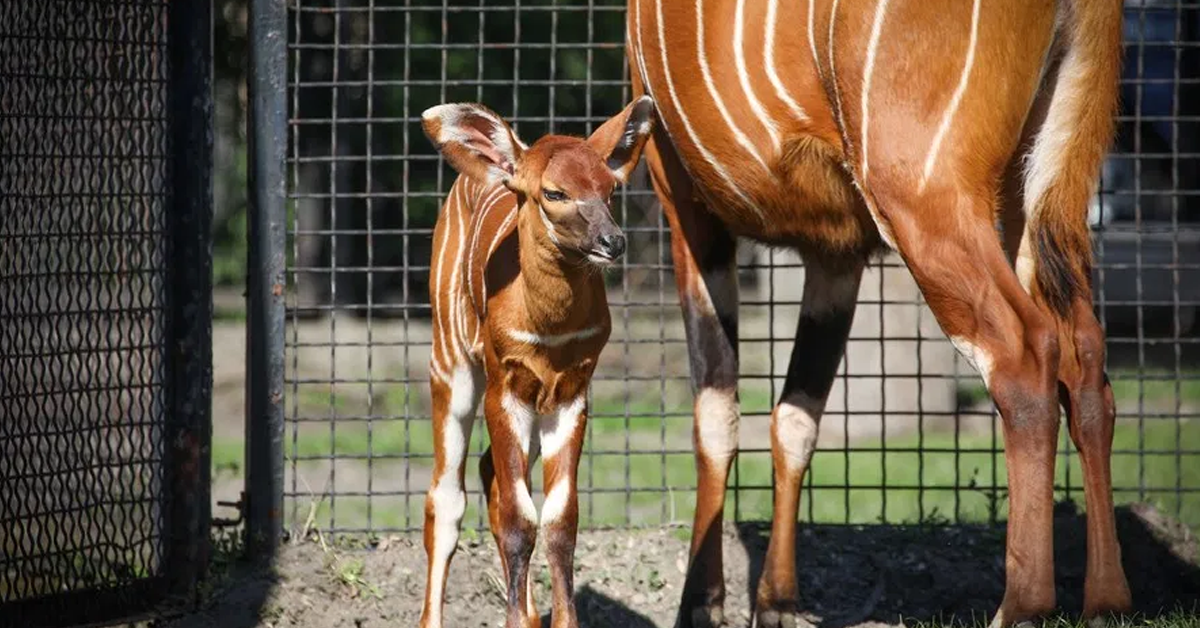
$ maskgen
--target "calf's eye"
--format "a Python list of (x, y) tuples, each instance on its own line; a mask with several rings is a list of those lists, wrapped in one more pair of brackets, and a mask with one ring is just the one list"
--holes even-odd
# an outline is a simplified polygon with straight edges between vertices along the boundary
[(566, 194), (557, 190), (548, 189), (543, 191), (543, 195), (544, 199), (553, 202), (559, 202), (566, 201), (568, 198)]

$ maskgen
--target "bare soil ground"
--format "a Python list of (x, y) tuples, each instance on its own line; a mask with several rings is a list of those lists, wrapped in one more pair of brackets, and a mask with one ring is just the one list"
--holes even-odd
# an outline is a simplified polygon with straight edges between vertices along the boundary
[[(797, 559), (802, 595), (811, 620), (824, 627), (911, 625), (915, 623), (977, 624), (986, 621), (1002, 597), (1004, 539), (1002, 526), (806, 526), (802, 526)], [(212, 592), (197, 613), (158, 622), (162, 628), (243, 627), (355, 628), (417, 625), (423, 591), (425, 558), (419, 535), (390, 536), (365, 546), (331, 539), (308, 539), (285, 546), (272, 570), (238, 568), (216, 575)], [(653, 628), (673, 626), (686, 563), (686, 528), (587, 531), (581, 534), (576, 556), (577, 602), (581, 626)], [(1138, 504), (1118, 510), (1118, 530), (1140, 623), (1175, 609), (1171, 625), (1179, 625), (1179, 618), (1195, 618), (1200, 602), (1200, 548), (1189, 529), (1149, 506)], [(489, 535), (464, 535), (449, 574), (447, 627), (503, 626), (502, 583), (497, 554)], [(748, 627), (750, 590), (760, 570), (770, 530), (758, 524), (725, 527), (726, 618), (729, 628)], [(1066, 617), (1075, 617), (1081, 606), (1085, 551), (1084, 518), (1067, 505), (1056, 512), (1056, 553), (1058, 600)], [(539, 559), (534, 576), (538, 609), (548, 609), (549, 583), (544, 562)]]

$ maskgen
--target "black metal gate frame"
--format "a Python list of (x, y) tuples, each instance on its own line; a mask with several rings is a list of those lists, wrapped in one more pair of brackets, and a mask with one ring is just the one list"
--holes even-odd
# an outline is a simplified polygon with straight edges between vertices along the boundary
[(98, 626), (162, 615), (166, 610), (193, 603), (209, 560), (212, 358), (212, 264), (211, 260), (213, 107), (212, 96), (212, 5), (207, 0), (183, 1), (152, 0), (167, 3), (166, 45), (168, 68), (166, 113), (168, 128), (165, 283), (161, 292), (166, 302), (166, 324), (161, 339), (164, 378), (163, 437), (165, 441), (161, 489), (163, 537), (160, 549), (162, 558), (157, 573), (109, 587), (81, 589), (0, 604), (0, 626)]

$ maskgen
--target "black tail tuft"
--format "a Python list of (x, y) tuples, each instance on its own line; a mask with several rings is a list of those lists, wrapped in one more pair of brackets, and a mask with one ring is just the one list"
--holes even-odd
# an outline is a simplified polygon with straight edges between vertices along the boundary
[(1049, 307), (1060, 316), (1066, 317), (1073, 302), (1084, 294), (1089, 287), (1084, 282), (1090, 283), (1090, 252), (1085, 241), (1082, 248), (1079, 243), (1066, 243), (1049, 228), (1035, 229), (1034, 239), (1036, 255), (1036, 278), (1038, 293)]

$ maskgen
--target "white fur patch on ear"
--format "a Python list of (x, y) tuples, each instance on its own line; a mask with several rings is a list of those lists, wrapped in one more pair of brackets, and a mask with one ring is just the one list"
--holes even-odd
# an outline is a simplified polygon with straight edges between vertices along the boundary
[(527, 146), (518, 139), (508, 126), (498, 115), (481, 105), (466, 103), (453, 103), (436, 106), (425, 110), (422, 115), (424, 131), (454, 168), (462, 173), (482, 178), (489, 184), (508, 181), (514, 175), (518, 159)]
[(633, 103), (621, 135), (607, 159), (607, 163), (614, 177), (623, 183), (627, 181), (629, 175), (637, 164), (643, 146), (653, 128), (653, 113), (654, 101), (648, 96), (642, 96)]

